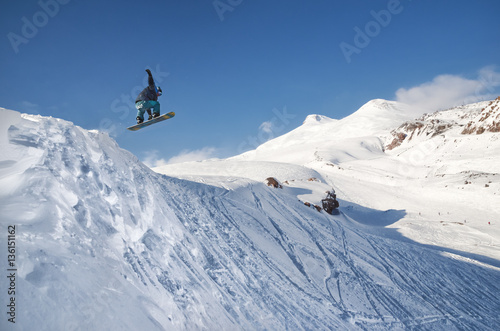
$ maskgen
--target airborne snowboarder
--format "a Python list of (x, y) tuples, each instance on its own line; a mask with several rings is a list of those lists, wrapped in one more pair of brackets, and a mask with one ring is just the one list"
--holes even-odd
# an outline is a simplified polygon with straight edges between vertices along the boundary
[[(144, 114), (147, 110), (149, 116), (148, 120), (160, 116), (160, 104), (158, 101), (158, 97), (162, 95), (162, 91), (161, 88), (156, 86), (152, 75), (150, 69), (145, 69), (148, 74), (148, 87), (144, 88), (137, 98), (136, 97), (135, 105), (138, 111), (136, 121), (137, 119), (137, 124), (144, 123)], [(153, 109), (153, 114), (151, 114), (151, 109)]]

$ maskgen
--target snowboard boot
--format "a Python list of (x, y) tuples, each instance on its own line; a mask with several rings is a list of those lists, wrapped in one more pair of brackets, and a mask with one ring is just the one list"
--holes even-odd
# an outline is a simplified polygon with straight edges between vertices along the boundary
[(136, 117), (137, 123), (138, 124), (139, 124), (143, 123), (143, 119), (142, 119), (138, 116)]
[(151, 113), (151, 110), (149, 109), (147, 109), (148, 117), (148, 121), (152, 119), (153, 117)]
[(156, 118), (160, 116), (160, 113), (153, 113), (153, 118)]

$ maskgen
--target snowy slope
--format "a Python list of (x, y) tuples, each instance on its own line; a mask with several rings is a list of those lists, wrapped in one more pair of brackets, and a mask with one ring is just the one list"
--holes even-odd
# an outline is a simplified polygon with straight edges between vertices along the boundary
[[(443, 247), (440, 242), (432, 247), (407, 239), (393, 229), (363, 225), (368, 220), (393, 223), (406, 218), (407, 211), (400, 207), (385, 211), (346, 198), (350, 195), (362, 201), (367, 197), (362, 188), (357, 196), (353, 175), (364, 171), (362, 160), (385, 160), (383, 137), (375, 136), (353, 141), (342, 150), (347, 155), (350, 146), (360, 148), (351, 157), (337, 156), (326, 149), (327, 160), (314, 154), (303, 163), (279, 161), (242, 158), (207, 161), (163, 169), (170, 177), (153, 172), (103, 133), (85, 130), (63, 120), (0, 110), (3, 121), (0, 127), (0, 209), (4, 248), (8, 225), (16, 225), (16, 325), (11, 325), (4, 316), (0, 321), (0, 329), (75, 330), (249, 330), (412, 329), (471, 329), (494, 330), (499, 322), (500, 267), (498, 260)], [(316, 199), (338, 179), (348, 185), (341, 188), (346, 204), (341, 215), (331, 216), (304, 206), (296, 197)], [(270, 175), (289, 182), (281, 189), (268, 188), (262, 181)], [(2, 300), (6, 300), (7, 282), (1, 281)], [(7, 270), (5, 254), (2, 258), (2, 270)], [(386, 128), (382, 122), (372, 133)], [(337, 121), (326, 120), (325, 125), (331, 125)], [(383, 197), (389, 205), (389, 195)]]
[[(500, 133), (486, 131), (482, 134), (463, 134), (466, 128), (475, 127), (474, 123), (494, 127), (492, 120), (499, 116), (500, 100), (488, 101), (459, 107), (426, 115), (416, 120), (399, 103), (377, 99), (369, 102), (352, 115), (340, 120), (334, 120), (318, 115), (310, 115), (301, 126), (282, 136), (264, 143), (255, 150), (226, 160), (216, 160), (187, 164), (173, 164), (155, 170), (177, 176), (196, 178), (195, 174), (204, 175), (224, 169), (224, 174), (262, 180), (267, 177), (260, 170), (271, 167), (271, 163), (280, 164), (280, 169), (301, 167), (317, 173), (313, 176), (323, 184), (307, 182), (304, 176), (293, 176), (284, 170), (280, 173), (268, 171), (269, 175), (311, 192), (297, 195), (301, 200), (319, 204), (326, 190), (334, 187), (343, 201), (344, 212), (356, 218), (359, 222), (375, 225), (384, 225), (396, 228), (410, 238), (426, 244), (441, 245), (471, 253), (483, 255), (500, 260), (500, 179)], [(406, 216), (397, 222), (381, 221), (377, 218), (365, 217), (358, 205), (382, 211), (393, 209), (405, 210)], [(240, 169), (236, 164), (243, 161), (254, 166), (247, 168), (244, 173), (232, 169)]]

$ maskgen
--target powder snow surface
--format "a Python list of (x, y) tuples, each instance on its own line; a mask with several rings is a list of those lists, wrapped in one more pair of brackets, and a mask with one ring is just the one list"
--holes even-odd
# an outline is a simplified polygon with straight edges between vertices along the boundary
[[(9, 323), (4, 312), (0, 322), (1, 330), (321, 330), (342, 329), (496, 330), (500, 322), (500, 209), (500, 150), (499, 133), (462, 136), (463, 122), (479, 114), (481, 103), (426, 116), (422, 132), (414, 132), (393, 150), (386, 149), (403, 122), (411, 119), (397, 103), (375, 99), (347, 118), (336, 121), (320, 115), (309, 116), (300, 127), (249, 152), (229, 159), (169, 165), (152, 171), (105, 134), (80, 128), (69, 122), (0, 109), (0, 185), (1, 245), (6, 248), (7, 226), (16, 225), (16, 324)], [(341, 206), (337, 216), (306, 207), (303, 202), (318, 203), (332, 187), (336, 189)], [(451, 124), (448, 130), (436, 135), (424, 132), (436, 118)], [(283, 184), (283, 190), (265, 186), (264, 180), (273, 175)], [(2, 306), (7, 307), (7, 281), (0, 281)], [(5, 248), (1, 263), (6, 277), (7, 255)]]

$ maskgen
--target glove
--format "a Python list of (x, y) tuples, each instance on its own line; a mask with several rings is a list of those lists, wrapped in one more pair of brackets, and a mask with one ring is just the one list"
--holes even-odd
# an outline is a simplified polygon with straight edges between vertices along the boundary
[(146, 72), (149, 74), (147, 75), (152, 75), (150, 69), (146, 69)]

